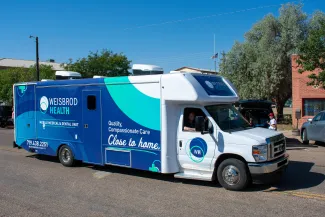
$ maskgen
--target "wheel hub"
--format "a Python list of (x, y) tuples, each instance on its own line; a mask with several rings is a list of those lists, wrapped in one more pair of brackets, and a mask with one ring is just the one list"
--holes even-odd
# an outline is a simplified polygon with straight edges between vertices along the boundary
[(230, 165), (226, 167), (225, 167), (222, 173), (223, 179), (228, 185), (233, 185), (237, 184), (240, 180), (240, 174), (238, 168), (234, 166)]
[(63, 149), (61, 153), (62, 159), (65, 163), (69, 162), (71, 158), (70, 151), (69, 150), (65, 148), (66, 149)]

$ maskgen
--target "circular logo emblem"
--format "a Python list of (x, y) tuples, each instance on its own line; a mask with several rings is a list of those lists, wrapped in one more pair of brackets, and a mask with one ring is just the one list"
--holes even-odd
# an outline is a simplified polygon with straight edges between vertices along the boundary
[(205, 156), (207, 152), (207, 143), (201, 138), (198, 137), (188, 141), (186, 147), (187, 150), (186, 151), (187, 155), (189, 156), (191, 160), (197, 163), (199, 163), (203, 161)]
[(47, 97), (45, 96), (43, 96), (40, 100), (40, 110), (42, 113), (46, 113), (48, 108), (49, 102)]
[(213, 89), (214, 88), (213, 84), (209, 81), (205, 81), (206, 85), (210, 88)]

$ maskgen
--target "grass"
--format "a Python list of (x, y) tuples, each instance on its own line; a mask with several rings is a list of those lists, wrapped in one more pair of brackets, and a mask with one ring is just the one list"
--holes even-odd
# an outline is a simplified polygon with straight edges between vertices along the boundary
[(281, 131), (285, 131), (292, 130), (293, 129), (291, 124), (277, 124), (277, 129)]

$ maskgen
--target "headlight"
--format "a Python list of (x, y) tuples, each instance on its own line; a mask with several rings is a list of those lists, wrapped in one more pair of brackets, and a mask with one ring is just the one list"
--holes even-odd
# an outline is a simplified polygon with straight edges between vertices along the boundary
[(267, 160), (268, 152), (268, 146), (266, 145), (260, 145), (256, 146), (253, 146), (252, 150), (252, 154), (256, 162), (265, 161)]

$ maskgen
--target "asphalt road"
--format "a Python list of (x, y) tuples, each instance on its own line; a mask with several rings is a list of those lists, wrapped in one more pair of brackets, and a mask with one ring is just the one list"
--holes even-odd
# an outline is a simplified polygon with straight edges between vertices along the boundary
[(0, 216), (152, 216), (287, 216), (324, 216), (325, 212), (325, 148), (313, 146), (306, 148), (298, 144), (292, 144), (290, 149), (291, 159), (288, 170), (281, 183), (277, 186), (252, 185), (246, 192), (233, 192), (225, 190), (217, 184), (206, 182), (175, 179), (171, 176), (114, 167), (95, 167), (88, 165), (82, 165), (72, 168), (63, 167), (54, 157), (41, 157), (22, 150), (12, 149), (12, 130), (0, 130)]

